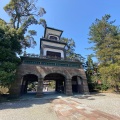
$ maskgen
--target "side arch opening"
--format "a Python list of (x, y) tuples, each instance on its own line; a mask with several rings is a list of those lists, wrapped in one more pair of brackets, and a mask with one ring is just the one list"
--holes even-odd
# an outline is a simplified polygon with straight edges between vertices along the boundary
[(21, 87), (21, 95), (29, 93), (36, 93), (37, 89), (38, 81), (38, 76), (33, 74), (27, 74), (23, 76), (23, 79)]

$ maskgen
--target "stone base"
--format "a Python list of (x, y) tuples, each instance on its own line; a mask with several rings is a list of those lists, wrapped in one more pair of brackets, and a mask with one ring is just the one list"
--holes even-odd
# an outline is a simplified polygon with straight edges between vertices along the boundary
[(87, 92), (84, 92), (85, 95), (89, 95), (91, 93)]
[(72, 96), (74, 94), (72, 93), (66, 93), (67, 96)]

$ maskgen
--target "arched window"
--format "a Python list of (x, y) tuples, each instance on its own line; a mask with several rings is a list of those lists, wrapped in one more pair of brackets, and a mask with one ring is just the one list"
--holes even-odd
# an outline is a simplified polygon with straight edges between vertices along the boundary
[(58, 37), (53, 35), (49, 35), (49, 39), (54, 40), (58, 40)]

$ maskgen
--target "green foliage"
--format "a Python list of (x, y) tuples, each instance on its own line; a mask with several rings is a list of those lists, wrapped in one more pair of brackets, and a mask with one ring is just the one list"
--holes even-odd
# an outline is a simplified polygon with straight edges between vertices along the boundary
[(14, 80), (15, 76), (16, 75), (11, 72), (1, 71), (0, 72), (0, 81), (2, 86), (6, 86), (9, 87), (10, 83), (12, 83)]
[(120, 87), (120, 65), (116, 63), (115, 64), (111, 64), (107, 66), (100, 66), (99, 70), (101, 75), (101, 79), (103, 83), (109, 84), (114, 87), (117, 88), (117, 86)]
[[(11, 27), (17, 30), (18, 30), (18, 28), (21, 33), (21, 37), (20, 35), (21, 39), (20, 38), (22, 47), (26, 49), (26, 47), (34, 47), (36, 45), (36, 41), (34, 39), (34, 35), (36, 35), (36, 31), (34, 30), (32, 30), (28, 31), (29, 26), (32, 25), (40, 25), (40, 24), (44, 27), (46, 27), (46, 21), (43, 19), (39, 19), (42, 15), (46, 13), (47, 12), (43, 9), (45, 8), (37, 8), (36, 6), (37, 0), (10, 0), (10, 1), (4, 8), (4, 9), (9, 16), (11, 17), (10, 22)], [(25, 35), (26, 33), (26, 37)]]
[(119, 27), (118, 27), (112, 24), (116, 21), (109, 21), (110, 17), (110, 15), (106, 15), (104, 16), (103, 16), (101, 20), (97, 19), (96, 19), (95, 23), (94, 23), (91, 25), (89, 34), (90, 36), (89, 41), (93, 43), (94, 43), (94, 45), (93, 49), (96, 53), (96, 57), (97, 56), (99, 61), (105, 64), (109, 62), (110, 63), (114, 63), (119, 61), (120, 59), (120, 31)]
[(103, 86), (103, 90), (105, 87), (105, 85), (110, 84), (112, 86), (113, 86), (119, 90), (120, 82), (120, 30), (118, 26), (114, 25), (114, 22), (116, 21), (110, 21), (110, 15), (104, 15), (101, 20), (97, 19), (95, 21), (91, 26), (90, 28), (90, 32), (89, 33), (90, 37), (89, 39), (90, 43), (94, 43), (94, 47), (92, 48), (95, 52), (98, 59), (100, 63), (100, 65), (98, 69), (100, 74), (100, 78), (102, 82)]
[(33, 83), (29, 83), (28, 86), (27, 90), (30, 91), (34, 90), (35, 92), (36, 88), (34, 81)]
[(87, 69), (93, 69), (94, 63), (93, 65), (92, 55), (89, 55), (87, 59), (86, 66), (87, 64)]
[[(106, 84), (100, 83), (98, 82), (101, 82), (101, 77), (99, 72), (98, 69), (99, 65), (98, 67), (97, 63), (94, 63), (92, 59), (92, 55), (89, 55), (87, 59), (86, 66), (86, 75), (87, 77), (89, 90), (92, 92), (93, 91), (103, 90), (104, 88), (103, 86), (106, 86)], [(107, 90), (109, 88), (107, 87), (106, 87)]]
[(81, 61), (85, 60), (84, 59), (80, 54), (76, 54), (75, 51), (75, 43), (73, 39), (72, 38), (70, 39), (62, 37), (61, 40), (62, 41), (66, 43), (67, 44), (65, 50), (66, 48), (66, 58), (68, 58), (73, 59), (71, 58)]
[(93, 64), (92, 55), (89, 55), (87, 59), (86, 65), (85, 70), (86, 68), (86, 74), (88, 82), (93, 83), (97, 81), (99, 79), (97, 71), (97, 66), (94, 62)]
[(90, 83), (89, 81), (88, 85), (89, 91), (92, 92), (94, 91), (96, 87), (95, 83)]
[(30, 25), (38, 25), (40, 24), (45, 27), (46, 25), (46, 23), (44, 19), (39, 19), (42, 15), (46, 13), (47, 12), (43, 9), (45, 8), (36, 8), (35, 3), (38, 1), (36, 0), (10, 0), (8, 4), (3, 8), (10, 17), (10, 22), (8, 23), (7, 24), (4, 20), (0, 19), (0, 85), (9, 87), (12, 82), (14, 81), (15, 77), (16, 69), (19, 63), (20, 63), (20, 59), (16, 56), (22, 53), (22, 48), (26, 49), (26, 47), (33, 47), (36, 45), (36, 41), (34, 39), (34, 35), (36, 35), (37, 34), (35, 30), (28, 30)]
[(21, 52), (22, 47), (19, 41), (19, 37), (18, 30), (14, 29), (15, 28), (10, 28), (10, 26), (9, 26), (4, 22), (6, 21), (0, 20), (0, 84), (1, 86), (5, 86), (9, 87), (11, 83), (12, 83), (15, 78), (15, 74), (17, 65), (19, 64), (20, 60), (17, 56), (16, 54), (22, 53)]
[(100, 88), (103, 92), (104, 91), (108, 90), (109, 86), (106, 84), (102, 84), (101, 86), (100, 84)]
[(75, 48), (75, 43), (73, 39), (63, 38), (65, 37), (61, 38), (61, 41), (65, 42), (67, 44), (66, 47), (66, 56), (67, 58), (71, 58), (75, 57), (75, 52), (74, 54)]
[(55, 81), (50, 81), (50, 82), (49, 86), (53, 89), (55, 89)]

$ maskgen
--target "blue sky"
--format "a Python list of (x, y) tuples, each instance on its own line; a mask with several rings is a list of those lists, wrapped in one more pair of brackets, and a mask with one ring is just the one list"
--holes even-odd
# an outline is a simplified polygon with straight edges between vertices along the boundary
[[(88, 37), (89, 32), (89, 28), (91, 25), (95, 20), (97, 18), (102, 19), (100, 18), (106, 14), (110, 14), (111, 16), (111, 20), (117, 19), (115, 24), (118, 25), (120, 24), (120, 0), (76, 0), (38, 0), (37, 6), (45, 8), (46, 12), (47, 12), (43, 17), (47, 22), (47, 26), (55, 28), (60, 29), (64, 31), (62, 35), (64, 37), (68, 38), (72, 38), (75, 42), (76, 45), (75, 52), (82, 55), (84, 57), (86, 57), (94, 51), (90, 50), (86, 50), (85, 48), (88, 48), (92, 45), (88, 43), (88, 41), (89, 35)], [(37, 31), (37, 35), (35, 38), (37, 42), (37, 46), (33, 49), (32, 48), (28, 49), (27, 50), (28, 53), (34, 53), (39, 54), (39, 43), (40, 39), (43, 35), (44, 31), (44, 28), (41, 26), (32, 26), (32, 29), (34, 29)], [(4, 12), (3, 7), (4, 6), (10, 1), (8, 0), (0, 0), (0, 18), (5, 19), (3, 20), (9, 21), (9, 19), (8, 15)], [(96, 59), (93, 60), (96, 61)]]

